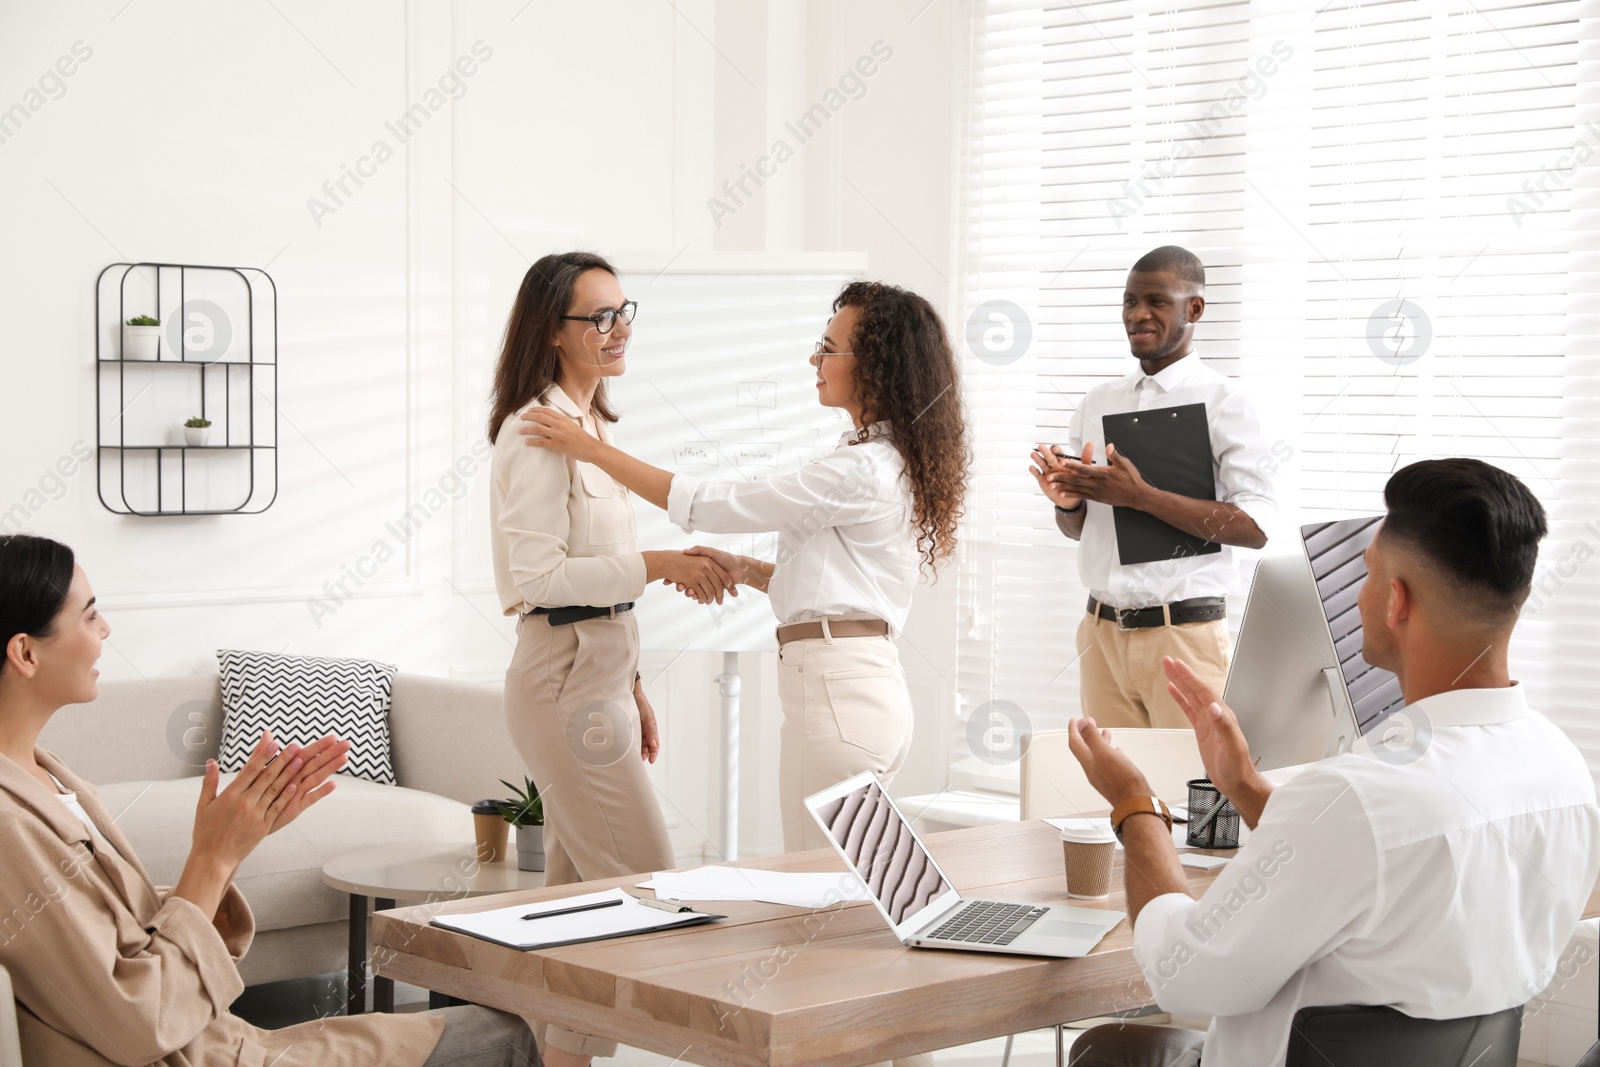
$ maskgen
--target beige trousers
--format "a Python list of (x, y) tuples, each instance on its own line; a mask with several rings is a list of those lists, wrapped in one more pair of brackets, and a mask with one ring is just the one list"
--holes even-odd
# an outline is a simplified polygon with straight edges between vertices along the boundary
[[(509, 734), (545, 800), (546, 885), (555, 885), (671, 869), (676, 865), (665, 822), (640, 754), (640, 721), (633, 691), (639, 647), (637, 623), (632, 612), (552, 627), (543, 615), (520, 618), (516, 654), (506, 674), (504, 705)], [(538, 1042), (581, 1055), (611, 1056), (616, 1043), (541, 1024), (533, 1025)]]
[(1226, 619), (1123, 631), (1116, 622), (1085, 613), (1077, 634), (1083, 713), (1105, 728), (1128, 727), (1189, 728), (1189, 720), (1167, 690), (1168, 682), (1161, 662), (1164, 655), (1183, 660), (1210, 685), (1221, 700), (1230, 659)]
[(897, 773), (909, 752), (913, 731), (913, 712), (897, 647), (888, 636), (871, 637), (813, 638), (786, 642), (779, 651), (779, 695), (783, 717), (780, 738), (779, 793), (785, 852), (829, 847), (828, 840), (803, 806), (804, 797), (868, 769), (875, 772), (887, 784)]

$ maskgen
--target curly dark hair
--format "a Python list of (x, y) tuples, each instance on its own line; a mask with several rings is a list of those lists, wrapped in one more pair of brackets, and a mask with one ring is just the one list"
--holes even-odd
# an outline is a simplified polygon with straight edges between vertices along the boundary
[[(928, 300), (907, 290), (879, 282), (857, 281), (846, 284), (833, 302), (833, 311), (852, 306), (861, 314), (850, 348), (854, 352), (857, 398), (863, 409), (863, 426), (886, 420), (892, 427), (891, 442), (902, 456), (912, 496), (918, 549), (925, 567), (933, 571), (953, 554), (959, 522), (962, 516), (971, 455), (962, 403), (959, 369), (942, 321)], [(863, 443), (869, 436), (864, 428), (851, 443)]]

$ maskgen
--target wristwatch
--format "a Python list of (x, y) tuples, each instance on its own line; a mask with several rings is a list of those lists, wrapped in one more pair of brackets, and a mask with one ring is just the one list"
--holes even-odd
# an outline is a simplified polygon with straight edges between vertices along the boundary
[(1134, 796), (1124, 800), (1115, 807), (1110, 816), (1110, 822), (1118, 840), (1122, 840), (1124, 822), (1132, 816), (1142, 813), (1146, 813), (1158, 816), (1164, 821), (1169, 832), (1173, 824), (1172, 816), (1166, 804), (1158, 798), (1150, 796)]

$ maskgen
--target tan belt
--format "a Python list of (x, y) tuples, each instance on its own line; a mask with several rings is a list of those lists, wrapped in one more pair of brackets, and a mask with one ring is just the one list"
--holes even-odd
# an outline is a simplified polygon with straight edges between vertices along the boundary
[(887, 636), (891, 630), (884, 620), (876, 618), (858, 619), (827, 619), (827, 633), (823, 627), (823, 619), (784, 625), (777, 627), (776, 634), (780, 648), (791, 641), (829, 636), (836, 638), (849, 637)]

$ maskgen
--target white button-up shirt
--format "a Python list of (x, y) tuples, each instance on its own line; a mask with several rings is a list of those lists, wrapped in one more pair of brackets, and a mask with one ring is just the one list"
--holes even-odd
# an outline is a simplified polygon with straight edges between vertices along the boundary
[[(1215, 481), (1215, 499), (1238, 506), (1266, 533), (1277, 512), (1272, 479), (1292, 452), (1286, 442), (1268, 442), (1256, 407), (1234, 381), (1202, 364), (1193, 352), (1153, 376), (1138, 372), (1091, 388), (1072, 415), (1065, 451), (1079, 458), (1086, 443), (1095, 444), (1094, 462), (1105, 463), (1105, 415), (1198, 403), (1206, 406)], [(1080, 578), (1097, 600), (1118, 608), (1154, 606), (1194, 597), (1230, 595), (1241, 591), (1237, 549), (1224, 545), (1219, 552), (1124, 566), (1119, 561), (1112, 506), (1090, 501), (1085, 515), (1078, 557)]]
[(719, 480), (703, 481), (678, 473), (671, 482), (667, 510), (669, 519), (687, 532), (748, 533), (777, 531), (779, 538), (775, 572), (768, 590), (773, 611), (780, 624), (864, 611), (886, 621), (895, 635), (905, 627), (919, 571), (911, 492), (903, 476), (904, 461), (889, 439), (889, 424), (876, 423), (867, 442), (848, 446), (856, 431), (843, 433), (837, 449), (790, 474), (754, 481)]
[(1313, 765), (1272, 793), (1257, 829), (1199, 902), (1179, 893), (1155, 897), (1139, 915), (1134, 933), (1134, 954), (1160, 1006), (1175, 1013), (1214, 1016), (1201, 1059), (1230, 1067), (1275, 1067), (1284, 1061), (1292, 1018), (1301, 1006), (1389, 1005), (1412, 1017), (1451, 1018), (1491, 1013), (1525, 1003), (1548, 985), (1600, 872), (1600, 815), (1593, 781), (1577, 748), (1543, 716), (1528, 708), (1522, 686), (1454, 691), (1420, 701), (1406, 710), (1417, 731), (1409, 751), (1383, 750), (1390, 759), (1352, 752)]

